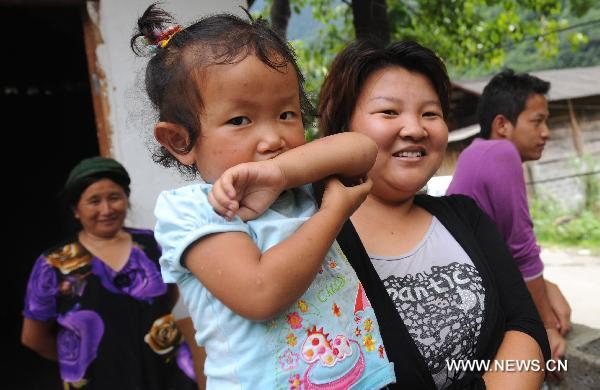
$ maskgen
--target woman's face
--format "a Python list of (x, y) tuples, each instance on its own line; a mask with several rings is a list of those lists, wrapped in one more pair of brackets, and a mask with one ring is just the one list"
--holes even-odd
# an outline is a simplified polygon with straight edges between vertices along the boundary
[(437, 170), (441, 164), (447, 144), (448, 132), (438, 96), (428, 78), (419, 73), (412, 72), (397, 66), (379, 69), (367, 79), (358, 98), (350, 123), (350, 130), (362, 133), (372, 138), (380, 146), (375, 164), (369, 173), (374, 183), (371, 195), (387, 201), (401, 200), (411, 197), (424, 186), (429, 179)]
[(83, 228), (86, 233), (100, 237), (109, 238), (115, 236), (123, 226), (124, 220), (127, 214), (128, 200), (126, 193), (120, 185), (109, 179), (105, 178), (94, 183), (84, 190), (74, 211), (74, 215), (80, 222)]

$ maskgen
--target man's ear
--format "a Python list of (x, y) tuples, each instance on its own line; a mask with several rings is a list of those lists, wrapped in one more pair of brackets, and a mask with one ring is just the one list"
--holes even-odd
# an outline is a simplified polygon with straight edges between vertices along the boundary
[(158, 122), (155, 126), (154, 133), (156, 140), (164, 147), (182, 164), (187, 166), (195, 164), (195, 154), (188, 150), (190, 139), (188, 132), (183, 126), (169, 122)]
[(492, 122), (491, 127), (492, 138), (508, 139), (512, 136), (512, 132), (514, 128), (512, 122), (503, 115), (499, 114), (495, 116)]

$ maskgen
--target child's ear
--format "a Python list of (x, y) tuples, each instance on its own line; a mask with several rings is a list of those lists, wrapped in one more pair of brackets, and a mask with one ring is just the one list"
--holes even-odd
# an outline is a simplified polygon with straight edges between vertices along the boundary
[(512, 135), (513, 125), (510, 120), (509, 120), (503, 115), (499, 114), (493, 119), (491, 129), (492, 127), (492, 135), (496, 134), (496, 138), (510, 139)]
[(188, 132), (183, 126), (169, 122), (158, 122), (155, 126), (154, 133), (156, 140), (164, 147), (182, 164), (187, 166), (195, 164), (195, 154), (188, 150), (190, 139)]

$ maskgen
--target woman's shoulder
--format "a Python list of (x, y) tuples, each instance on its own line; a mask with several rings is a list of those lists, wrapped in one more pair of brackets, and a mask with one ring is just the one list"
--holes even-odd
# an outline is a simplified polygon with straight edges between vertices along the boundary
[(84, 246), (80, 244), (76, 237), (72, 236), (61, 241), (55, 245), (44, 251), (40, 257), (44, 259), (49, 265), (60, 270), (64, 275), (90, 265), (93, 257), (90, 253)]
[(435, 214), (431, 211), (437, 211), (439, 212), (452, 210), (458, 212), (466, 212), (479, 211), (479, 208), (473, 199), (466, 195), (456, 194), (441, 196), (434, 196), (423, 194), (415, 196), (415, 204), (416, 204)]
[(433, 215), (437, 217), (442, 223), (453, 235), (460, 230), (466, 229), (470, 231), (477, 225), (479, 220), (484, 212), (479, 207), (473, 199), (465, 195), (457, 194), (436, 197), (428, 195), (417, 195), (415, 198), (415, 204), (423, 208)]
[(137, 228), (125, 227), (124, 230), (130, 234), (133, 242), (134, 246), (140, 248), (145, 254), (151, 258), (156, 260), (160, 257), (161, 251), (160, 247), (154, 236), (153, 230), (142, 228)]

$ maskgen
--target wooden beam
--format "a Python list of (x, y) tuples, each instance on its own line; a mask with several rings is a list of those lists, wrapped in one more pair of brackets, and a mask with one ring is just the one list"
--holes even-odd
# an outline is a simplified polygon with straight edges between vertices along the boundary
[(90, 10), (86, 7), (91, 7), (93, 12), (97, 15), (99, 10), (99, 6), (98, 2), (91, 2), (82, 8), (82, 20), (85, 46), (92, 97), (100, 155), (109, 157), (111, 154), (111, 141), (112, 129), (109, 120), (110, 107), (108, 99), (106, 78), (105, 73), (98, 62), (96, 54), (96, 49), (98, 45), (104, 43), (99, 28), (90, 16)]
[[(0, 0), (0, 6), (16, 6), (39, 7), (64, 6), (79, 5), (84, 6), (87, 0)], [(92, 0), (96, 2), (99, 0)]]
[(584, 152), (582, 136), (580, 127), (578, 123), (571, 99), (567, 100), (567, 101), (571, 126), (570, 125), (571, 134), (575, 149), (579, 157), (583, 156)]

